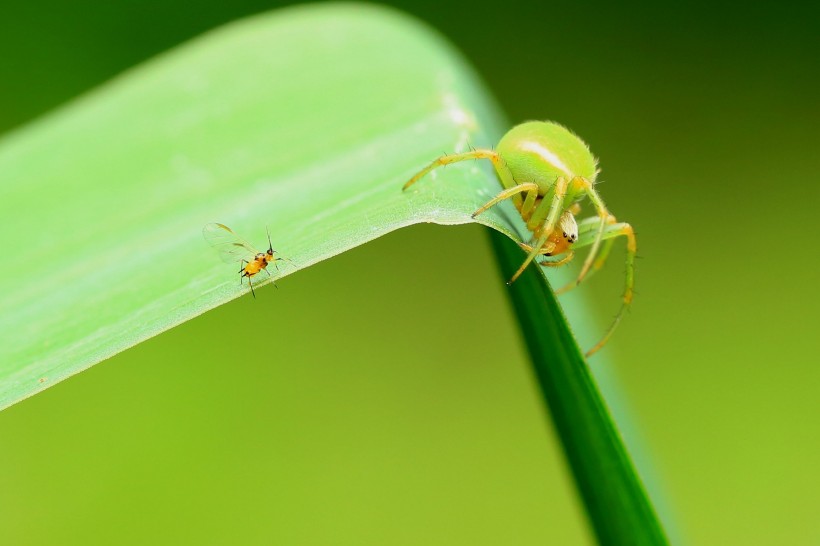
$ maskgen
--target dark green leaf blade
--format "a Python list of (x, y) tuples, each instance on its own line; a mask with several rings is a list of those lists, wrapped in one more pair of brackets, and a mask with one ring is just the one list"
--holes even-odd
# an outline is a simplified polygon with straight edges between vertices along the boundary
[[(594, 381), (562, 310), (543, 274), (533, 263), (510, 288), (510, 294), (544, 400), (556, 429), (600, 543), (615, 546), (656, 546), (668, 544), (662, 528)], [(522, 262), (522, 251), (507, 237), (491, 230), (490, 235), (503, 278), (509, 279)]]

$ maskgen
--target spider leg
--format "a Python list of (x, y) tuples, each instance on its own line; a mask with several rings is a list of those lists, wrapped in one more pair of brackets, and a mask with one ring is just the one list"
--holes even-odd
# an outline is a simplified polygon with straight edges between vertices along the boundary
[[(599, 226), (600, 219), (596, 216), (587, 218), (578, 223), (578, 241), (572, 246), (576, 248), (592, 245), (592, 240)], [(610, 252), (615, 240), (611, 238), (607, 238), (605, 230), (605, 234), (601, 249), (592, 268), (584, 279), (588, 279), (603, 266)], [(569, 291), (578, 286), (575, 279), (555, 291), (555, 295), (561, 295)]]
[[(556, 267), (564, 265), (573, 259), (574, 255), (574, 251), (569, 250), (565, 256), (558, 260), (553, 261), (547, 260), (538, 263), (544, 267)], [(549, 244), (543, 247), (539, 252), (539, 255), (550, 255), (551, 249)], [(519, 245), (524, 251), (530, 252), (534, 249), (532, 246), (525, 243), (519, 243)]]
[(570, 250), (565, 257), (558, 260), (554, 261), (547, 260), (540, 262), (540, 265), (544, 267), (558, 267), (564, 265), (569, 262), (574, 258), (574, 252)]
[[(403, 186), (402, 191), (406, 190), (430, 172), (439, 167), (462, 161), (480, 159), (487, 159), (491, 161), (495, 170), (499, 177), (502, 184), (505, 188), (511, 188), (517, 185), (511, 172), (502, 158), (497, 152), (485, 149), (474, 149), (468, 152), (444, 155), (436, 159), (423, 169), (418, 172), (409, 180)], [(520, 195), (514, 198), (517, 208), (522, 205)]]
[[(602, 266), (609, 253), (609, 249), (616, 238), (625, 237), (627, 242), (626, 269), (621, 307), (611, 324), (599, 342), (586, 353), (587, 358), (599, 350), (607, 343), (631, 304), (634, 296), (634, 268), (637, 249), (634, 231), (629, 223), (616, 223), (606, 225), (601, 239), (605, 242), (604, 249), (600, 254), (596, 262), (596, 269)], [(580, 235), (578, 242), (573, 247), (578, 248), (593, 245), (598, 239), (596, 230), (590, 230), (582, 234), (578, 230)], [(577, 281), (567, 286), (572, 287), (577, 285)], [(565, 291), (568, 287), (564, 287), (559, 292)]]
[[(612, 238), (603, 242), (602, 247), (596, 260), (589, 272), (584, 279), (587, 280), (603, 267), (615, 242)], [(555, 290), (555, 295), (562, 295), (567, 293), (578, 286), (577, 280), (574, 280)]]
[[(514, 282), (539, 253), (545, 245), (549, 236), (553, 230), (557, 222), (562, 209), (563, 200), (566, 195), (568, 183), (564, 177), (559, 177), (554, 183), (552, 191), (553, 195), (551, 200), (543, 199), (536, 208), (528, 222), (528, 227), (532, 232), (537, 234), (537, 239), (532, 247), (524, 262), (519, 268), (507, 284)], [(541, 227), (536, 227), (541, 223)]]
[(495, 197), (476, 210), (470, 217), (474, 218), (503, 200), (518, 196), (526, 191), (527, 195), (523, 203), (520, 207), (520, 212), (524, 218), (528, 218), (532, 210), (538, 195), (538, 185), (534, 183), (523, 183), (504, 190)]
[(608, 211), (603, 201), (600, 196), (594, 188), (592, 183), (581, 177), (577, 177), (573, 180), (573, 184), (591, 200), (599, 219), (597, 232), (590, 251), (583, 264), (575, 283), (577, 285), (583, 281), (598, 257), (599, 252), (605, 230), (608, 225), (614, 224), (616, 220)]

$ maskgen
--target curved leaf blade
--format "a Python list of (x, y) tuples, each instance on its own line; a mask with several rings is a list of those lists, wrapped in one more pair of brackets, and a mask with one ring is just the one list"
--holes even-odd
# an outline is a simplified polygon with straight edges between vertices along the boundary
[[(536, 266), (530, 266), (510, 288), (510, 295), (546, 407), (561, 439), (564, 451), (600, 544), (618, 546), (665, 546), (668, 541), (652, 506), (573, 335), (567, 327), (567, 320), (543, 274)], [(491, 230), (490, 236), (500, 267), (502, 278), (507, 279), (518, 269), (521, 259), (521, 250), (505, 236)]]
[[(440, 37), (406, 17), (385, 9), (345, 5), (289, 9), (228, 25), (133, 70), (57, 112), (0, 140), (0, 201), (3, 205), (5, 251), (0, 259), (0, 307), (0, 409), (25, 398), (124, 349), (233, 298), (246, 295), (234, 268), (222, 264), (200, 235), (208, 222), (222, 222), (259, 248), (267, 248), (266, 226), (278, 253), (303, 268), (403, 226), (419, 222), (451, 224), (470, 222), (469, 213), (497, 191), (497, 182), (486, 164), (462, 165), (437, 172), (422, 189), (401, 193), (401, 185), (416, 168), (442, 153), (495, 142), (500, 135), (500, 117), (467, 66)], [(481, 220), (511, 233), (515, 212), (502, 206)], [(286, 264), (281, 276), (297, 269)]]

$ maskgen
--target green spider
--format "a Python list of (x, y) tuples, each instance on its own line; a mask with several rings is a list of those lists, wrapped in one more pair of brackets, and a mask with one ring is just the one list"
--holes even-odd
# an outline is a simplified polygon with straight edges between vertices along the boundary
[[(590, 356), (602, 348), (610, 338), (632, 301), (634, 292), (634, 263), (637, 249), (634, 231), (629, 224), (617, 221), (609, 212), (594, 186), (598, 172), (596, 160), (585, 143), (565, 127), (553, 122), (531, 121), (515, 126), (503, 136), (496, 150), (479, 149), (440, 157), (416, 174), (402, 188), (406, 190), (435, 168), (464, 160), (487, 159), (491, 161), (504, 189), (499, 194), (473, 213), (473, 218), (505, 199), (511, 199), (532, 234), (530, 243), (518, 243), (528, 253), (524, 262), (507, 284), (514, 282), (531, 262), (538, 256), (561, 258), (539, 262), (544, 267), (562, 266), (572, 260), (575, 248), (592, 246), (576, 280), (555, 292), (561, 294), (579, 285), (587, 275), (603, 266), (616, 237), (625, 236), (627, 241), (625, 288), (621, 309), (600, 341), (586, 353)], [(574, 216), (580, 212), (579, 201), (587, 196), (597, 215), (577, 223)]]

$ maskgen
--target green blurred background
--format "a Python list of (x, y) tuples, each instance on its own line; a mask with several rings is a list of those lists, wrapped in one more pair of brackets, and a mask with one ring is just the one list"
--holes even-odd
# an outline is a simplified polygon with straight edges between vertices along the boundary
[[(590, 544), (592, 537), (543, 409), (482, 228), (421, 226), (406, 229), (299, 273), (252, 298), (242, 298), (140, 345), (0, 414), (0, 544)], [(590, 362), (622, 424), (675, 544), (820, 544), (820, 423), (817, 261), (810, 235), (817, 229), (820, 105), (816, 12), (695, 3), (664, 5), (648, 3), (441, 4), (420, 0), (397, 6), (440, 29), (473, 63), (513, 122), (552, 118), (578, 131), (602, 160), (602, 193), (614, 214), (637, 227), (640, 255), (636, 304), (600, 360)], [(12, 130), (148, 58), (229, 20), (277, 7), (275, 2), (243, 0), (233, 2), (5, 0), (0, 24), (0, 132)], [(608, 269), (583, 289), (603, 327), (617, 307), (623, 259), (619, 251)], [(248, 357), (262, 347), (266, 358)]]

